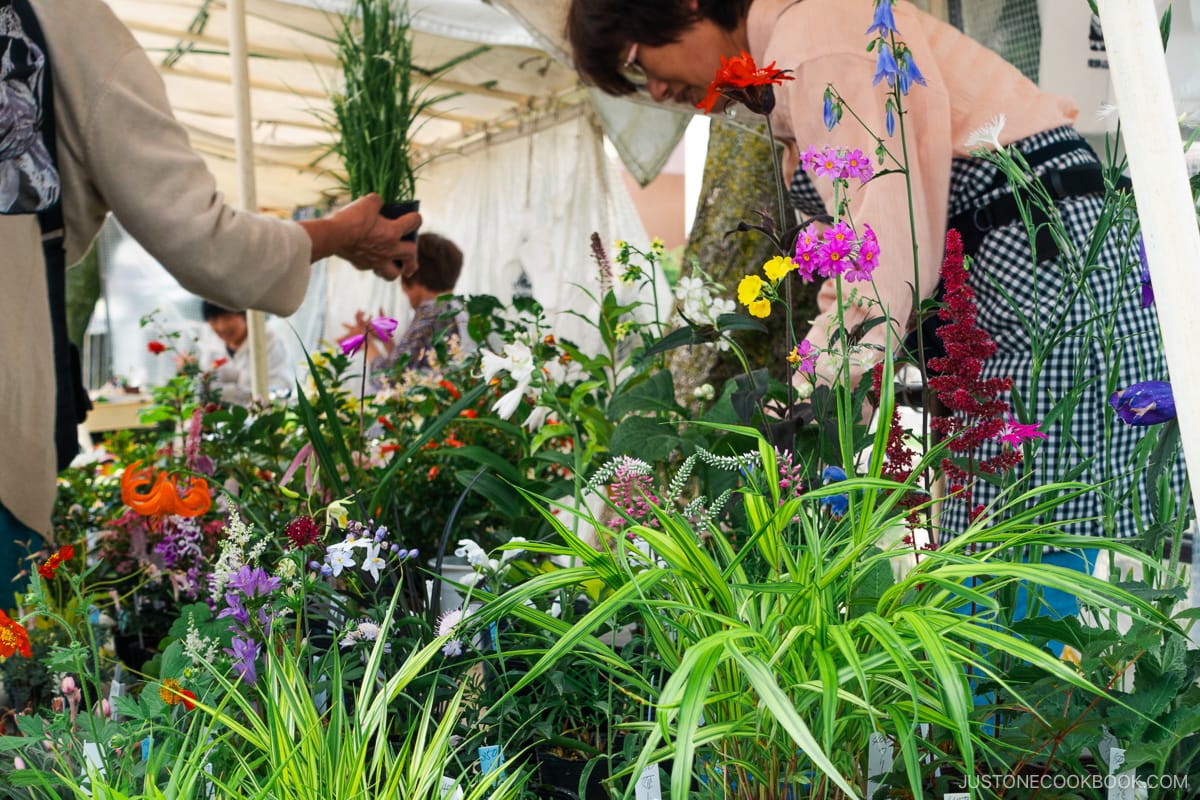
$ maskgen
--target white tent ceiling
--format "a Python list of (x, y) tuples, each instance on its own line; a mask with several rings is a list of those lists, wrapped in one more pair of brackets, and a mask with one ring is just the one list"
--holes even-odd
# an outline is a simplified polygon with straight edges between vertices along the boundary
[[(415, 61), (429, 70), (479, 48), (480, 54), (456, 66), (431, 90), (435, 93), (454, 92), (455, 96), (436, 105), (414, 138), (426, 155), (461, 152), (538, 129), (596, 109), (623, 157), (640, 180), (652, 178), (681, 133), (687, 117), (637, 104), (596, 98), (580, 84), (569, 64), (561, 33), (565, 0), (409, 0), (413, 17)], [(336, 161), (327, 154), (331, 135), (321, 120), (339, 80), (332, 44), (338, 13), (349, 7), (347, 0), (245, 0), (258, 199), (260, 206), (287, 209), (317, 201), (336, 187)], [(159, 66), (174, 108), (231, 201), (238, 199), (234, 157), (234, 105), (228, 50), (229, 21), (225, 5), (217, 0), (106, 0)], [(637, 141), (621, 135), (636, 119)]]

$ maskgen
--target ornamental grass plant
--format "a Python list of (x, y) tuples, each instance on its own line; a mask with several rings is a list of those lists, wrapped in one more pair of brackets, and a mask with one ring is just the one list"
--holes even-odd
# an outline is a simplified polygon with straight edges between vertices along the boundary
[(420, 117), (436, 104), (455, 96), (451, 93), (436, 93), (433, 86), (438, 77), (487, 48), (478, 48), (440, 65), (422, 68), (414, 63), (412, 19), (406, 0), (352, 0), (350, 11), (338, 19), (335, 43), (335, 53), (343, 83), (332, 96), (332, 110), (327, 119), (335, 137), (331, 150), (340, 158), (344, 172), (344, 187), (353, 199), (376, 191), (387, 205), (416, 199), (416, 175), (422, 163), (413, 140), (421, 125)]

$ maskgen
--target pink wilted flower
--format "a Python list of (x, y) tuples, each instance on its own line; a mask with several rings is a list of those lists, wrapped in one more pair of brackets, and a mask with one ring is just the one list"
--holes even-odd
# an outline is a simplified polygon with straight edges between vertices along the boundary
[(1035, 439), (1048, 439), (1047, 435), (1038, 429), (1038, 424), (1027, 424), (1019, 423), (1010, 415), (996, 437), (996, 441), (1018, 447), (1027, 441)]
[(390, 340), (398, 326), (398, 321), (388, 317), (375, 317), (368, 321), (366, 332), (347, 337), (339, 342), (341, 349), (345, 355), (353, 355), (365, 344), (368, 333), (373, 332), (380, 339), (386, 341)]

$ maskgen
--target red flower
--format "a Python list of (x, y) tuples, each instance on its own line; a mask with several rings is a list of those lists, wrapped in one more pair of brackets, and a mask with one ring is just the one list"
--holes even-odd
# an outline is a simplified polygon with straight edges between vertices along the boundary
[(171, 678), (166, 678), (162, 682), (159, 692), (161, 699), (168, 705), (182, 704), (187, 711), (193, 710), (196, 706), (197, 697), (192, 691), (182, 688), (178, 682)]
[(11, 619), (4, 611), (0, 609), (0, 657), (6, 658), (18, 653), (27, 658), (32, 658), (32, 651), (28, 633), (21, 624)]
[(57, 569), (66, 561), (68, 561), (74, 557), (75, 553), (74, 547), (70, 545), (63, 545), (58, 551), (53, 554), (43, 563), (38, 568), (38, 573), (44, 580), (52, 580), (56, 575)]
[(722, 97), (741, 103), (755, 113), (768, 114), (774, 109), (775, 101), (772, 86), (794, 78), (787, 74), (791, 70), (778, 70), (774, 62), (761, 69), (757, 67), (751, 55), (743, 50), (740, 55), (731, 59), (721, 58), (721, 65), (704, 98), (696, 105), (706, 113), (712, 113), (717, 101)]
[(427, 480), (431, 481), (435, 479), (439, 472), (439, 468), (436, 464), (429, 469), (427, 476)]
[(210, 368), (214, 370), (223, 366), (228, 362), (228, 358), (222, 357), (214, 360)]
[(157, 355), (163, 353), (168, 349), (165, 344), (157, 340), (151, 340), (147, 346), (150, 353)]
[(321, 536), (320, 528), (310, 516), (299, 516), (290, 521), (285, 529), (285, 533), (295, 549), (299, 550), (318, 541)]
[(460, 399), (461, 395), (460, 393), (452, 383), (444, 379), (439, 381), (439, 385), (450, 393), (453, 398)]
[(471, 419), (474, 419), (478, 417), (478, 412), (474, 409), (468, 408), (461, 412), (460, 416)]

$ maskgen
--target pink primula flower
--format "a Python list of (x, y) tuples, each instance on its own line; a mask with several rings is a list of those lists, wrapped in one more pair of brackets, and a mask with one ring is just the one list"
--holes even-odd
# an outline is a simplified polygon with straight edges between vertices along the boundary
[(837, 149), (832, 147), (826, 147), (820, 157), (814, 160), (815, 174), (820, 177), (829, 177), (832, 181), (841, 177), (845, 164), (845, 159)]
[(858, 178), (861, 183), (865, 183), (873, 177), (874, 167), (870, 159), (861, 150), (857, 148), (846, 153), (844, 159), (843, 178)]
[(794, 261), (797, 265), (796, 272), (802, 279), (812, 281), (817, 265), (817, 255), (820, 241), (814, 226), (810, 225), (801, 232), (797, 239), (795, 256)]
[(864, 231), (859, 244), (859, 248), (853, 266), (846, 271), (845, 278), (848, 282), (865, 282), (871, 280), (874, 271), (878, 264), (878, 258), (880, 251), (876, 235), (871, 227), (864, 223), (863, 227)]
[(1036, 439), (1048, 439), (1047, 435), (1039, 430), (1037, 424), (1025, 424), (1017, 422), (1013, 417), (1009, 416), (1005, 423), (996, 436), (996, 441), (1009, 444), (1014, 447), (1020, 447), (1024, 442)]

